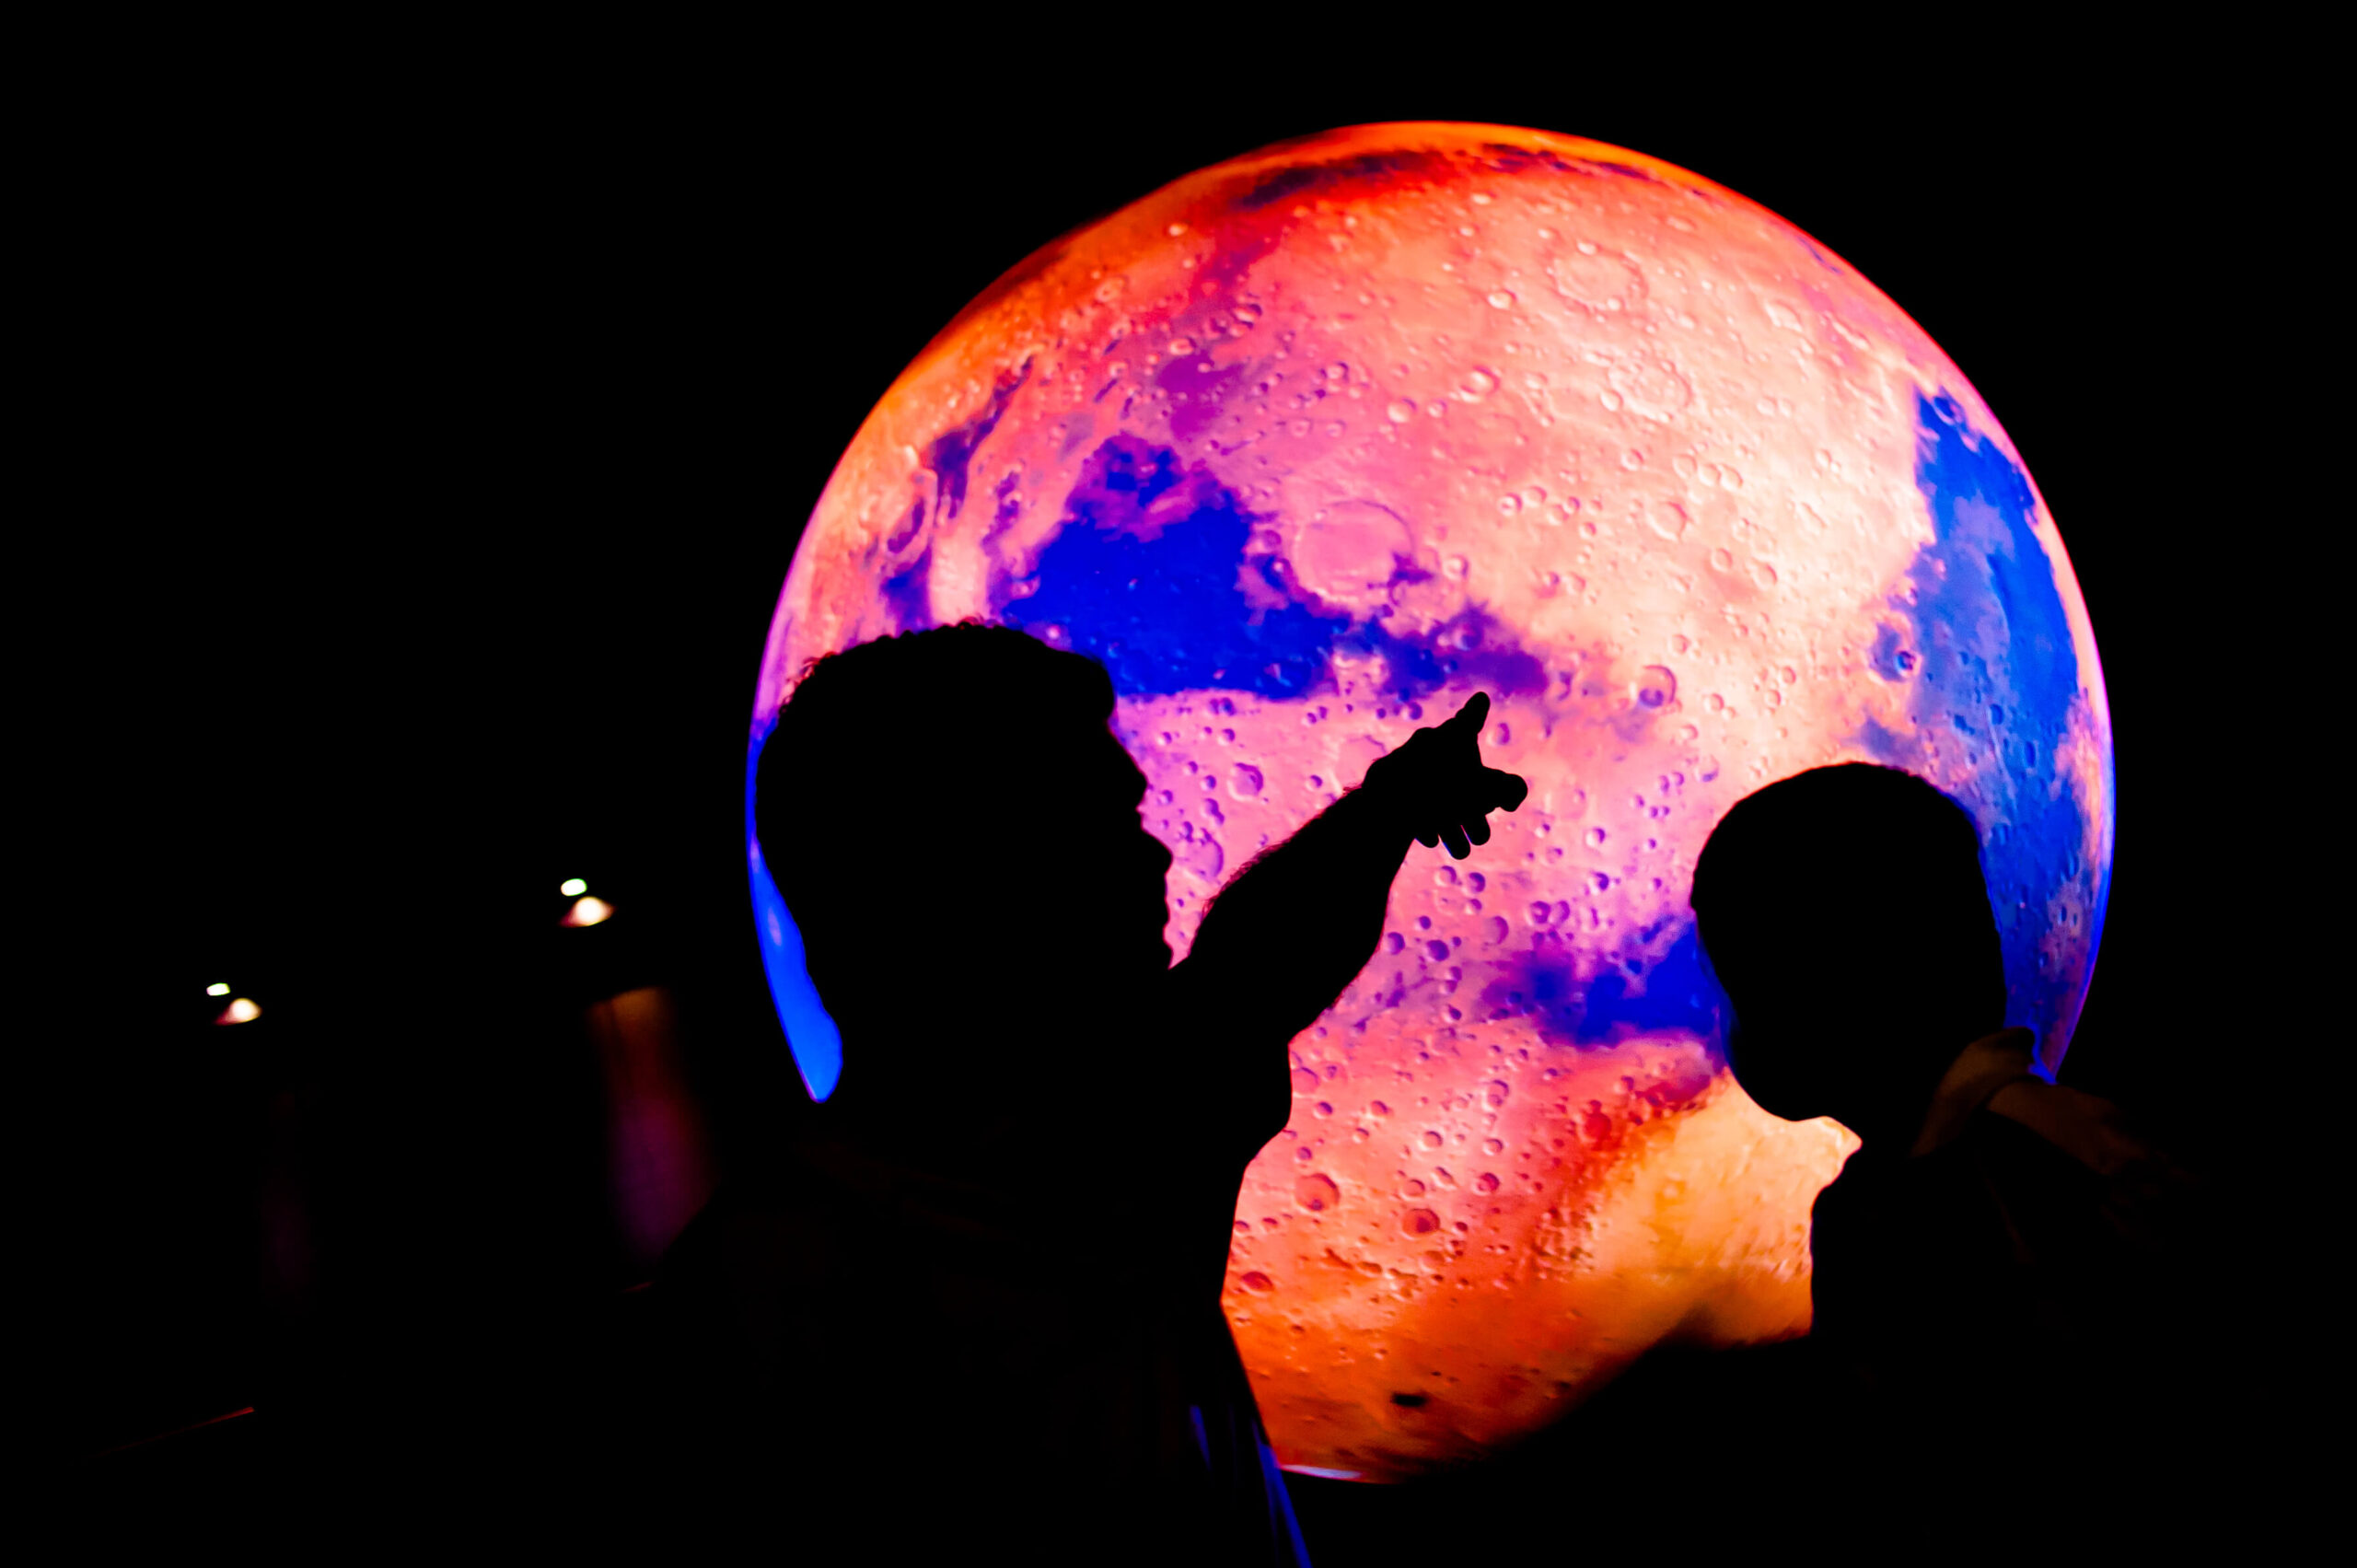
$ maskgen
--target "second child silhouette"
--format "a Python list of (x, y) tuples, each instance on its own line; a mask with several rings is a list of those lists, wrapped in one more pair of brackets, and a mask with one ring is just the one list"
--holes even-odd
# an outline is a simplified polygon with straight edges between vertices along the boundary
[(1489, 838), (1486, 814), (1520, 806), (1524, 781), (1480, 763), (1483, 694), (1371, 765), (1364, 783), (1229, 879), (1176, 966), (1163, 937), (1168, 852), (1140, 821), (1148, 782), (1109, 727), (1115, 693), (1102, 667), (1007, 629), (967, 623), (870, 643), (817, 662), (801, 679), (764, 748), (755, 812), (765, 859), (803, 933), (810, 978), (842, 1031), (845, 1071), (815, 1135), (762, 1172), (735, 1179), (679, 1241), (646, 1295), (656, 1361), (653, 1428), (682, 1493), (755, 1507), (786, 1534), (819, 1529), (865, 1557), (953, 1545), (1029, 1562), (1296, 1562), (1301, 1543), (1219, 1303), (1234, 1208), (1245, 1167), (1289, 1120), (1289, 1045), (1356, 975), (1379, 942), (1389, 887), (1414, 842), (1463, 857)]
[(2071, 1435), (2048, 1462), (2061, 1469), (2113, 1461), (2149, 1466), (2173, 1398), (2182, 1400), (2187, 1324), (2179, 1243), (2200, 1191), (2111, 1104), (2038, 1075), (2031, 1030), (2007, 1027), (2004, 964), (1970, 816), (1930, 784), (1898, 770), (1851, 763), (1810, 771), (1766, 786), (1729, 810), (1699, 855), (1691, 893), (1703, 950), (1735, 1009), (1728, 1051), (1734, 1076), (1764, 1109), (1791, 1120), (1832, 1116), (1858, 1133), (1863, 1146), (1816, 1202), (1812, 1237), (1817, 1393), (1831, 1399), (1825, 1433), (1847, 1458), (1823, 1470), (1872, 1495), (1875, 1473), (1972, 1510), (1975, 1490), (2002, 1489), (2019, 1467), (2039, 1468), (2038, 1445)]

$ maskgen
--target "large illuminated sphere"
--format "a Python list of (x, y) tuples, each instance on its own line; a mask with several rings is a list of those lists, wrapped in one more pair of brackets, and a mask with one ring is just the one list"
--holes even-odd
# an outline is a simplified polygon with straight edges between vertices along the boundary
[[(1025, 260), (946, 327), (867, 416), (815, 509), (775, 613), (755, 719), (756, 748), (805, 659), (898, 631), (982, 617), (1103, 660), (1120, 694), (1117, 729), (1151, 780), (1147, 823), (1174, 850), (1168, 938), (1179, 955), (1221, 879), (1356, 784), (1369, 762), (1480, 689), (1493, 695), (1488, 760), (1528, 777), (1531, 797), (1468, 862), (1411, 850), (1375, 960), (1294, 1050), (1295, 1116), (1249, 1169), (1237, 1211), (1225, 1302), (1275, 1446), (1291, 1467), (1389, 1479), (1493, 1450), (1550, 1421), (1656, 1342), (1736, 1343), (1798, 1333), (1809, 1322), (1807, 1216), (1855, 1140), (1833, 1122), (1782, 1123), (1753, 1106), (1722, 1066), (1723, 1004), (1700, 967), (1688, 895), (1697, 851), (1726, 808), (1767, 782), (1838, 761), (1888, 762), (1926, 776), (1975, 813), (2005, 948), (2012, 1021), (2035, 1026), (2047, 1068), (2059, 1063), (2089, 979), (2106, 897), (2114, 822), (2108, 720), (2089, 621), (2053, 522), (2006, 436), (1956, 367), (1887, 297), (1788, 222), (1697, 175), (1627, 150), (1526, 129), (1404, 123), (1348, 129), (1260, 151), (1190, 176)], [(792, 929), (764, 903), (788, 1034), (816, 1090), (833, 1082), (823, 1016), (796, 993)], [(1102, 1157), (1103, 1132), (1072, 1133), (1075, 1180)]]

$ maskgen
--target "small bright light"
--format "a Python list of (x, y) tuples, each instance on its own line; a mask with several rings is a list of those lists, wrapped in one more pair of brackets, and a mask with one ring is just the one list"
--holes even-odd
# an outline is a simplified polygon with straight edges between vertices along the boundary
[(216, 997), (224, 996), (229, 993), (230, 988), (226, 983), (217, 982), (206, 986), (205, 993), (208, 996)]
[(562, 923), (569, 926), (589, 926), (598, 924), (611, 917), (615, 912), (612, 905), (594, 896), (586, 896), (579, 898)]
[(261, 1010), (256, 1003), (248, 998), (239, 997), (232, 1001), (215, 1020), (216, 1024), (228, 1025), (242, 1024), (253, 1021), (261, 1015)]
[(560, 890), (563, 895), (572, 897), (586, 893), (587, 886), (585, 879), (576, 877), (568, 879), (562, 883)]

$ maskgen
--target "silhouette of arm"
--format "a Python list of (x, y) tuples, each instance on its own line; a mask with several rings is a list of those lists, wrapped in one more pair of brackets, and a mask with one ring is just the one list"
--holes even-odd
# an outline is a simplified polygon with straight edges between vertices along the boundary
[(1180, 1014), (1201, 1017), (1248, 1060), (1282, 1047), (1319, 1015), (1366, 964), (1380, 939), (1389, 888), (1411, 842), (1444, 845), (1459, 860), (1489, 839), (1488, 811), (1517, 809), (1528, 789), (1520, 776), (1481, 765), (1478, 734), (1491, 704), (1478, 692), (1445, 724), (1418, 730), (1404, 746), (1371, 765), (1364, 781), (1283, 842), (1250, 861), (1222, 890), (1204, 917), (1189, 957), (1172, 974)]

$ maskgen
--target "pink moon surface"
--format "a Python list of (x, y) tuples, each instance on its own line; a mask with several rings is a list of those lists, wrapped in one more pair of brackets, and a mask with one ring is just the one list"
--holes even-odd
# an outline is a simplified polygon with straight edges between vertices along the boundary
[[(1856, 1144), (1836, 1122), (1784, 1123), (1755, 1107), (1724, 1068), (1724, 1005), (1697, 956), (1688, 894), (1696, 854), (1723, 811), (1759, 785), (1822, 763), (1876, 761), (1922, 773), (1975, 813), (2006, 954), (2012, 1021), (2037, 1028), (2046, 1071), (2060, 1063), (2094, 963), (2112, 854), (2112, 742), (2094, 636), (2055, 524), (1990, 409), (1929, 337), (1858, 273), (1777, 215), (1694, 174), (1635, 152), (1546, 132), (1411, 122), (1345, 129), (1254, 152), (1189, 176), (1025, 259), (940, 332), (867, 416), (814, 510), (774, 615), (754, 718), (758, 743), (809, 657), (911, 628), (982, 618), (1105, 659), (1120, 694), (1116, 730), (1150, 778), (1146, 824), (1173, 849), (1167, 938), (1179, 956), (1223, 877), (1355, 784), (1369, 762), (1479, 690), (1493, 697), (1484, 752), (1530, 780), (1530, 801), (1467, 862), (1412, 849), (1374, 961), (1293, 1049), (1294, 1117), (1250, 1167), (1237, 1205), (1225, 1304), (1275, 1447), (1289, 1468), (1388, 1481), (1491, 1454), (1553, 1421), (1656, 1344), (1737, 1345), (1806, 1331), (1810, 1204)], [(1074, 1130), (1075, 1181), (1099, 1137)]]

